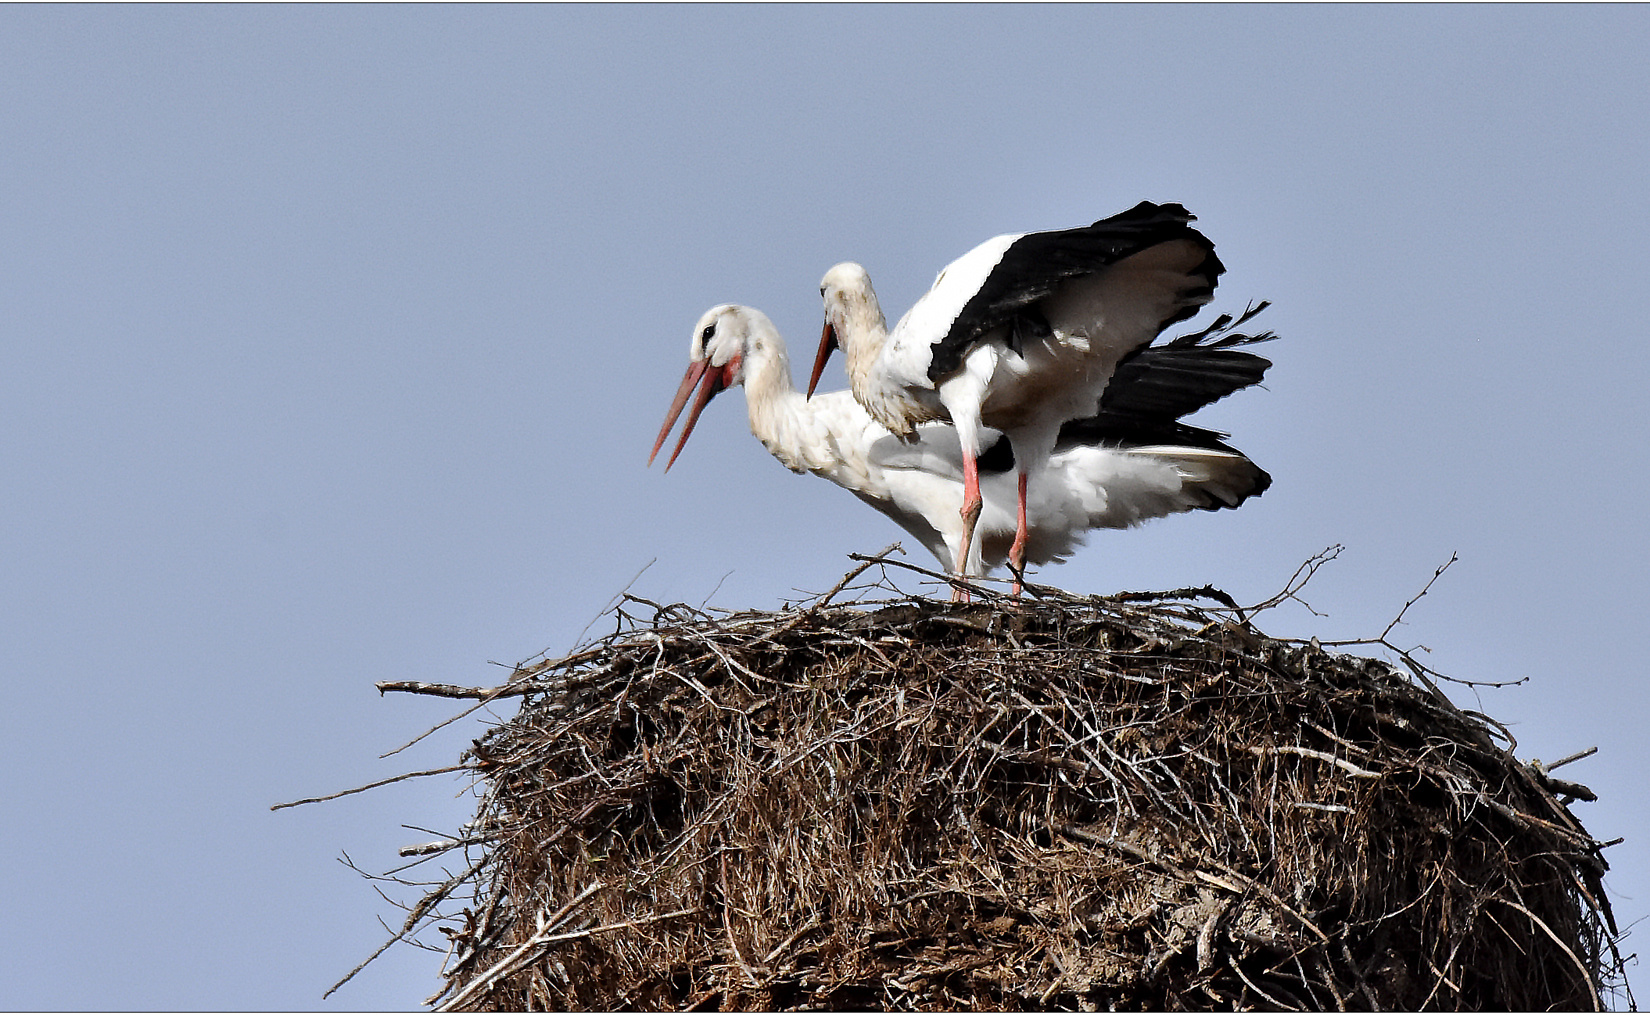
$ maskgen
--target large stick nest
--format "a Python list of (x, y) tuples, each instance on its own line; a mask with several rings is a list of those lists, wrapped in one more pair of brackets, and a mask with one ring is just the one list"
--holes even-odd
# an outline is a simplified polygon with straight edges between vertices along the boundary
[(443, 900), (469, 885), (474, 898), (453, 927), (441, 1005), (469, 1009), (723, 1008), (1595, 1009), (1621, 967), (1603, 890), (1601, 849), (1565, 805), (1587, 791), (1512, 758), (1504, 729), (1450, 704), (1422, 672), (1263, 636), (1238, 612), (1179, 599), (1080, 598), (1041, 589), (1041, 597), (960, 605), (919, 598), (718, 616), (626, 598), (615, 633), (567, 657), (526, 666), (488, 696), (521, 695), (520, 713), (479, 739), (465, 760), (483, 774), (481, 811), (462, 842), (474, 864), (438, 889)]

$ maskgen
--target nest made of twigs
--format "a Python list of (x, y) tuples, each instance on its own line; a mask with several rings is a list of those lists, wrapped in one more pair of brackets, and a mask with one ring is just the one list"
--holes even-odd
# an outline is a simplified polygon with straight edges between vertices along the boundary
[(439, 1004), (453, 1009), (1150, 1008), (1384, 1009), (1597, 1008), (1620, 966), (1603, 889), (1601, 845), (1571, 815), (1565, 799), (1587, 791), (1512, 758), (1503, 731), (1384, 662), (1264, 637), (1236, 611), (1189, 601), (1080, 598), (1040, 589), (1041, 597), (958, 605), (921, 598), (718, 616), (626, 598), (615, 633), (570, 656), (525, 667), (490, 696), (521, 695), (520, 713), (479, 739), (465, 760), (483, 775), (481, 809), (461, 842), (474, 861), (465, 877), (441, 886), (441, 900), (473, 895), (454, 926)]

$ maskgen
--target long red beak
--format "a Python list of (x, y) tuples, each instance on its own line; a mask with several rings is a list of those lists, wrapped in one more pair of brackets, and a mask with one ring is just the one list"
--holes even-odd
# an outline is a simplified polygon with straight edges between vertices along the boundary
[(722, 368), (711, 367), (707, 361), (702, 360), (690, 364), (671, 406), (649, 458), (650, 466), (663, 445), (695, 386), (699, 384), (699, 391), (672, 454), (664, 467), (667, 472), (681, 452), (701, 413), (710, 400), (726, 386), (726, 380), (738, 363), (737, 358)]
[(838, 344), (834, 327), (828, 319), (823, 328), (820, 344), (807, 389), (807, 397), (811, 398), (831, 353), (838, 348)]

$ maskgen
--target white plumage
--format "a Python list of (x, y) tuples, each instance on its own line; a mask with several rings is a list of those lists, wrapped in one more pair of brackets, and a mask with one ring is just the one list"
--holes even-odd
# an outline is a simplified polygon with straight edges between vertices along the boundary
[[(706, 403), (724, 388), (744, 386), (751, 431), (787, 468), (828, 478), (888, 516), (927, 547), (947, 570), (982, 576), (1006, 560), (1017, 529), (1017, 480), (996, 445), (997, 432), (981, 431), (988, 462), (980, 477), (981, 511), (965, 560), (961, 556), (967, 534), (961, 512), (966, 471), (957, 429), (944, 423), (914, 425), (909, 441), (894, 436), (845, 390), (806, 397), (793, 386), (785, 344), (770, 320), (758, 310), (728, 303), (709, 310), (694, 327), (688, 369), (649, 458), (652, 463), (697, 386), (698, 393), (666, 468), (676, 460)], [(1233, 506), (1266, 487), (1267, 475), (1241, 454), (1221, 446), (1171, 445), (1119, 447), (1082, 439), (1053, 453), (1026, 506), (1025, 560), (1037, 564), (1066, 559), (1093, 528), (1124, 528), (1144, 520), (1191, 509)], [(1179, 427), (1171, 435), (1218, 437), (1210, 432)], [(1107, 427), (1097, 422), (1084, 437), (1101, 435)], [(1219, 395), (1234, 389), (1229, 381), (1220, 381)], [(1242, 384), (1259, 377), (1253, 370)]]
[[(831, 349), (839, 342), (845, 351), (851, 390), (872, 417), (895, 434), (909, 438), (919, 422), (942, 420), (955, 423), (961, 443), (963, 541), (958, 554), (965, 554), (982, 504), (975, 472), (983, 426), (999, 429), (1011, 438), (1019, 464), (1017, 502), (1026, 511), (1053, 453), (1063, 423), (1094, 415), (1104, 389), (1121, 361), (1150, 342), (1168, 325), (1191, 315), (1212, 297), (1216, 277), (1223, 271), (1210, 242), (1188, 224), (1193, 217), (1180, 206), (1144, 203), (1129, 211), (1078, 229), (1000, 236), (981, 244), (945, 268), (932, 287), (890, 331), (865, 269), (851, 262), (834, 266), (820, 283), (827, 319), (809, 388), (812, 392)], [(1029, 519), (1017, 520), (1017, 545), (1010, 550), (1010, 566), (1019, 571), (1028, 558)]]

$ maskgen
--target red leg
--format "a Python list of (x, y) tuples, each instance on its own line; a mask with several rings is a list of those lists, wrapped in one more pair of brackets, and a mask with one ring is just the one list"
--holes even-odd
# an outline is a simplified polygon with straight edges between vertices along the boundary
[(1018, 494), (1016, 535), (1010, 550), (1009, 567), (1014, 578), (1011, 593), (1016, 596), (1021, 595), (1025, 558), (1026, 546), (1028, 539), (1027, 501), (1028, 477), (1027, 472), (1021, 469), (1018, 476)]
[[(968, 577), (967, 567), (977, 524), (982, 508), (982, 499), (980, 494), (977, 461), (976, 457), (965, 448), (963, 453), (964, 477), (964, 499), (961, 511), (963, 526), (963, 536), (955, 569), (955, 573), (960, 577)], [(966, 590), (959, 586), (954, 586), (953, 601), (958, 602), (970, 601)]]

